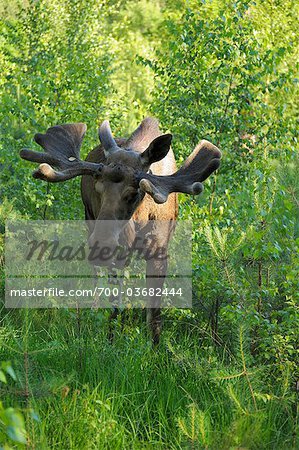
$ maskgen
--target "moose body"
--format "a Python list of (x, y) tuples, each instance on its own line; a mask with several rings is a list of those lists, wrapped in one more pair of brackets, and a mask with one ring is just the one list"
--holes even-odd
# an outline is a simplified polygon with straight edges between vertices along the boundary
[[(86, 130), (85, 124), (68, 124), (49, 128), (46, 134), (35, 134), (35, 140), (45, 149), (46, 153), (34, 152), (25, 148), (21, 152), (21, 157), (30, 161), (42, 163), (33, 174), (34, 177), (53, 182), (64, 181), (82, 174), (81, 191), (89, 233), (89, 246), (101, 241), (113, 248), (119, 244), (128, 248), (133, 248), (137, 232), (136, 226), (152, 239), (144, 247), (144, 257), (146, 265), (147, 289), (153, 286), (162, 288), (167, 272), (167, 258), (162, 259), (149, 257), (154, 247), (167, 249), (178, 213), (178, 192), (197, 194), (203, 190), (202, 182), (215, 170), (219, 167), (221, 153), (215, 146), (207, 141), (202, 141), (195, 149), (181, 168), (177, 171), (174, 155), (170, 147), (172, 136), (168, 134), (161, 134), (157, 120), (147, 117), (128, 139), (113, 139), (108, 121), (104, 121), (99, 130), (100, 145), (90, 152), (85, 161), (81, 161), (79, 155), (81, 143)], [(161, 328), (160, 297), (152, 296), (148, 298), (147, 315), (154, 344), (159, 343)], [(94, 265), (101, 265), (101, 260)]]
[[(155, 292), (159, 292), (159, 289), (163, 287), (164, 279), (167, 273), (167, 258), (159, 259), (152, 258), (153, 246), (166, 250), (174, 228), (174, 224), (178, 214), (178, 193), (171, 193), (165, 203), (157, 204), (150, 195), (146, 195), (122, 230), (119, 240), (127, 249), (134, 248), (135, 237), (144, 231), (144, 235), (149, 235), (151, 239), (144, 243), (144, 257), (146, 261), (147, 291), (153, 287)], [(96, 220), (109, 220), (109, 227), (112, 221), (117, 220), (117, 213), (119, 209), (119, 205), (127, 195), (126, 190), (129, 186), (126, 179), (123, 186), (116, 186), (116, 192), (109, 192), (105, 190), (105, 196), (101, 190), (97, 190), (97, 181), (93, 176), (83, 175), (81, 183), (81, 194), (85, 209), (85, 217), (89, 226), (90, 237), (95, 235), (95, 242), (102, 236), (106, 242), (107, 236), (103, 236), (103, 224)], [(158, 344), (161, 328), (160, 297), (150, 296), (147, 302), (147, 321), (151, 330), (153, 342)], [(173, 174), (177, 169), (174, 155), (171, 148), (163, 159), (151, 165), (151, 172), (155, 175), (165, 176)], [(88, 154), (86, 161), (96, 163), (105, 163), (106, 158), (103, 145), (97, 147)], [(142, 153), (150, 143), (152, 132), (141, 141), (135, 144), (135, 151)], [(131, 144), (127, 145), (127, 139), (115, 139), (119, 148), (127, 148)], [(157, 126), (155, 121), (148, 121), (154, 130), (158, 134)], [(110, 318), (114, 319), (119, 311), (116, 307)], [(99, 223), (102, 230), (94, 230)], [(138, 230), (134, 229), (138, 223)], [(117, 304), (120, 299), (115, 299)], [(118, 159), (119, 164), (122, 161)]]

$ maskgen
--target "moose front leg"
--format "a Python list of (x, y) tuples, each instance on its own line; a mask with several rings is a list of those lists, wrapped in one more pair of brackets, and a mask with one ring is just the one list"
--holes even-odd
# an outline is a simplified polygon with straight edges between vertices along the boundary
[[(116, 271), (113, 271), (109, 276), (109, 283), (113, 286), (112, 288), (112, 292), (110, 296), (110, 302), (113, 308), (113, 309), (109, 316), (109, 323), (108, 338), (111, 343), (113, 342), (114, 336), (114, 324), (115, 318), (116, 320), (118, 316), (121, 311), (119, 307), (120, 307), (122, 296), (121, 292), (122, 292), (123, 279), (117, 276), (117, 275)], [(115, 287), (117, 292), (115, 295), (113, 292), (113, 287)]]
[[(153, 343), (155, 346), (159, 344), (162, 325), (161, 316), (161, 296), (165, 279), (167, 272), (167, 259), (160, 261), (153, 259), (147, 261), (146, 274), (146, 280), (148, 296), (147, 311), (147, 323), (151, 333)], [(154, 296), (149, 294), (154, 293)]]
[[(122, 295), (122, 288), (123, 282), (122, 278), (118, 277), (116, 270), (112, 269), (108, 276), (108, 283), (110, 290), (109, 302), (112, 308), (111, 312), (108, 319), (108, 338), (112, 343), (114, 336), (114, 322), (118, 316), (121, 311), (119, 307), (121, 303)], [(96, 293), (93, 302), (92, 307), (98, 310), (100, 303), (100, 299), (98, 293)], [(95, 266), (94, 268), (94, 287), (97, 287), (99, 280), (98, 272)]]

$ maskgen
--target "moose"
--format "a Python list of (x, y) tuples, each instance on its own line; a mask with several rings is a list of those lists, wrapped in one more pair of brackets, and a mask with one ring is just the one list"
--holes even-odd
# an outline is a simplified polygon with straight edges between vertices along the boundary
[[(171, 237), (174, 223), (178, 215), (178, 193), (196, 195), (201, 193), (203, 189), (202, 183), (220, 166), (221, 151), (206, 139), (200, 142), (181, 167), (177, 170), (174, 154), (171, 148), (172, 134), (161, 134), (157, 119), (148, 117), (144, 119), (128, 139), (114, 138), (107, 119), (99, 126), (98, 133), (101, 144), (92, 150), (84, 161), (80, 159), (80, 149), (87, 127), (82, 123), (58, 125), (49, 128), (45, 134), (38, 133), (34, 137), (35, 141), (44, 149), (43, 153), (25, 149), (21, 150), (20, 155), (23, 159), (40, 164), (33, 173), (33, 177), (49, 182), (62, 182), (81, 175), (81, 194), (88, 226), (89, 238), (88, 242), (91, 246), (100, 236), (112, 246), (121, 243), (129, 248), (133, 245), (136, 234), (136, 223), (140, 229), (148, 229), (152, 237), (151, 244), (166, 248)], [(158, 344), (161, 331), (161, 298), (156, 295), (148, 299), (147, 310), (147, 319), (154, 344)], [(157, 260), (149, 257), (146, 261), (146, 272), (147, 288), (153, 285), (163, 287), (167, 271), (167, 258)], [(115, 319), (119, 309), (115, 307), (110, 317)]]

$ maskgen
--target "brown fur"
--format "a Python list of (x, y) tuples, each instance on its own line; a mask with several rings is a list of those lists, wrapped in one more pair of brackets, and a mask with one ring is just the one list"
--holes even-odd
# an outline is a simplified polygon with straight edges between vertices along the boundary
[[(147, 223), (148, 220), (174, 220), (177, 218), (178, 210), (178, 194), (172, 193), (164, 204), (157, 204), (150, 195), (146, 194), (142, 202), (138, 207), (133, 216), (133, 220)], [(99, 212), (100, 196), (95, 189), (96, 180), (91, 176), (83, 176), (81, 184), (81, 193), (83, 202), (87, 211), (87, 220), (95, 220), (98, 216)], [(171, 149), (163, 160), (153, 164), (151, 167), (152, 174), (161, 175), (169, 175), (175, 172), (177, 168), (175, 161), (174, 155)], [(97, 163), (105, 163), (106, 160), (102, 146), (98, 146), (88, 154), (86, 161)], [(122, 148), (126, 148), (127, 139), (116, 139), (117, 144)]]
[[(136, 221), (142, 228), (150, 227), (149, 231), (154, 238), (158, 246), (163, 247), (167, 247), (173, 228), (170, 221), (175, 221), (178, 214), (178, 195), (175, 193), (169, 195), (167, 202), (163, 204), (157, 204), (147, 193), (129, 221), (127, 230), (133, 227)], [(99, 217), (101, 210), (101, 195), (96, 190), (96, 179), (91, 176), (82, 176), (81, 193), (83, 202), (85, 206), (85, 216), (88, 221), (95, 220)], [(152, 331), (152, 337), (155, 344), (159, 342), (161, 327), (160, 298), (150, 298), (147, 313), (147, 320)], [(176, 171), (176, 165), (173, 153), (171, 149), (162, 161), (152, 164), (151, 169), (154, 175), (170, 175)], [(163, 285), (167, 269), (164, 264), (160, 264), (154, 261), (147, 261), (147, 274), (161, 277), (160, 280), (155, 279), (155, 287)], [(87, 161), (95, 163), (106, 163), (103, 146), (99, 146), (90, 152), (86, 159)], [(124, 139), (116, 139), (118, 146), (122, 148), (126, 148), (128, 142)], [(131, 245), (134, 239), (130, 238), (131, 233), (127, 233), (126, 238), (128, 248)], [(147, 285), (149, 289), (153, 283), (149, 276)], [(113, 312), (111, 318), (115, 317), (117, 313)], [(121, 161), (127, 165), (129, 161)], [(138, 151), (143, 151), (144, 147)], [(91, 234), (94, 229), (90, 229)]]

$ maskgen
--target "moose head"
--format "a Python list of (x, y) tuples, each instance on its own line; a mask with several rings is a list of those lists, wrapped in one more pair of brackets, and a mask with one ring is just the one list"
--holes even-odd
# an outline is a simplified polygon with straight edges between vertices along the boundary
[[(120, 147), (119, 141), (114, 139), (108, 120), (104, 121), (99, 128), (98, 132), (102, 147), (100, 162), (84, 161), (80, 159), (80, 149), (87, 127), (82, 123), (59, 125), (49, 128), (45, 134), (37, 133), (33, 139), (44, 149), (44, 153), (23, 149), (20, 153), (21, 158), (41, 164), (33, 173), (33, 177), (50, 182), (62, 182), (78, 176), (90, 175), (94, 177), (94, 189), (98, 195), (98, 201), (99, 205), (95, 219), (104, 220), (129, 221), (147, 193), (158, 204), (166, 203), (170, 194), (176, 192), (186, 193), (194, 195), (202, 192), (203, 188), (202, 182), (214, 171), (219, 167), (221, 154), (217, 147), (205, 140), (200, 142), (179, 170), (169, 175), (157, 175), (164, 172), (160, 170), (151, 171), (151, 167), (157, 167), (156, 163), (167, 164), (172, 138), (171, 134), (160, 134), (157, 120), (148, 117)], [(121, 230), (104, 230), (102, 225), (102, 230), (117, 242)]]

